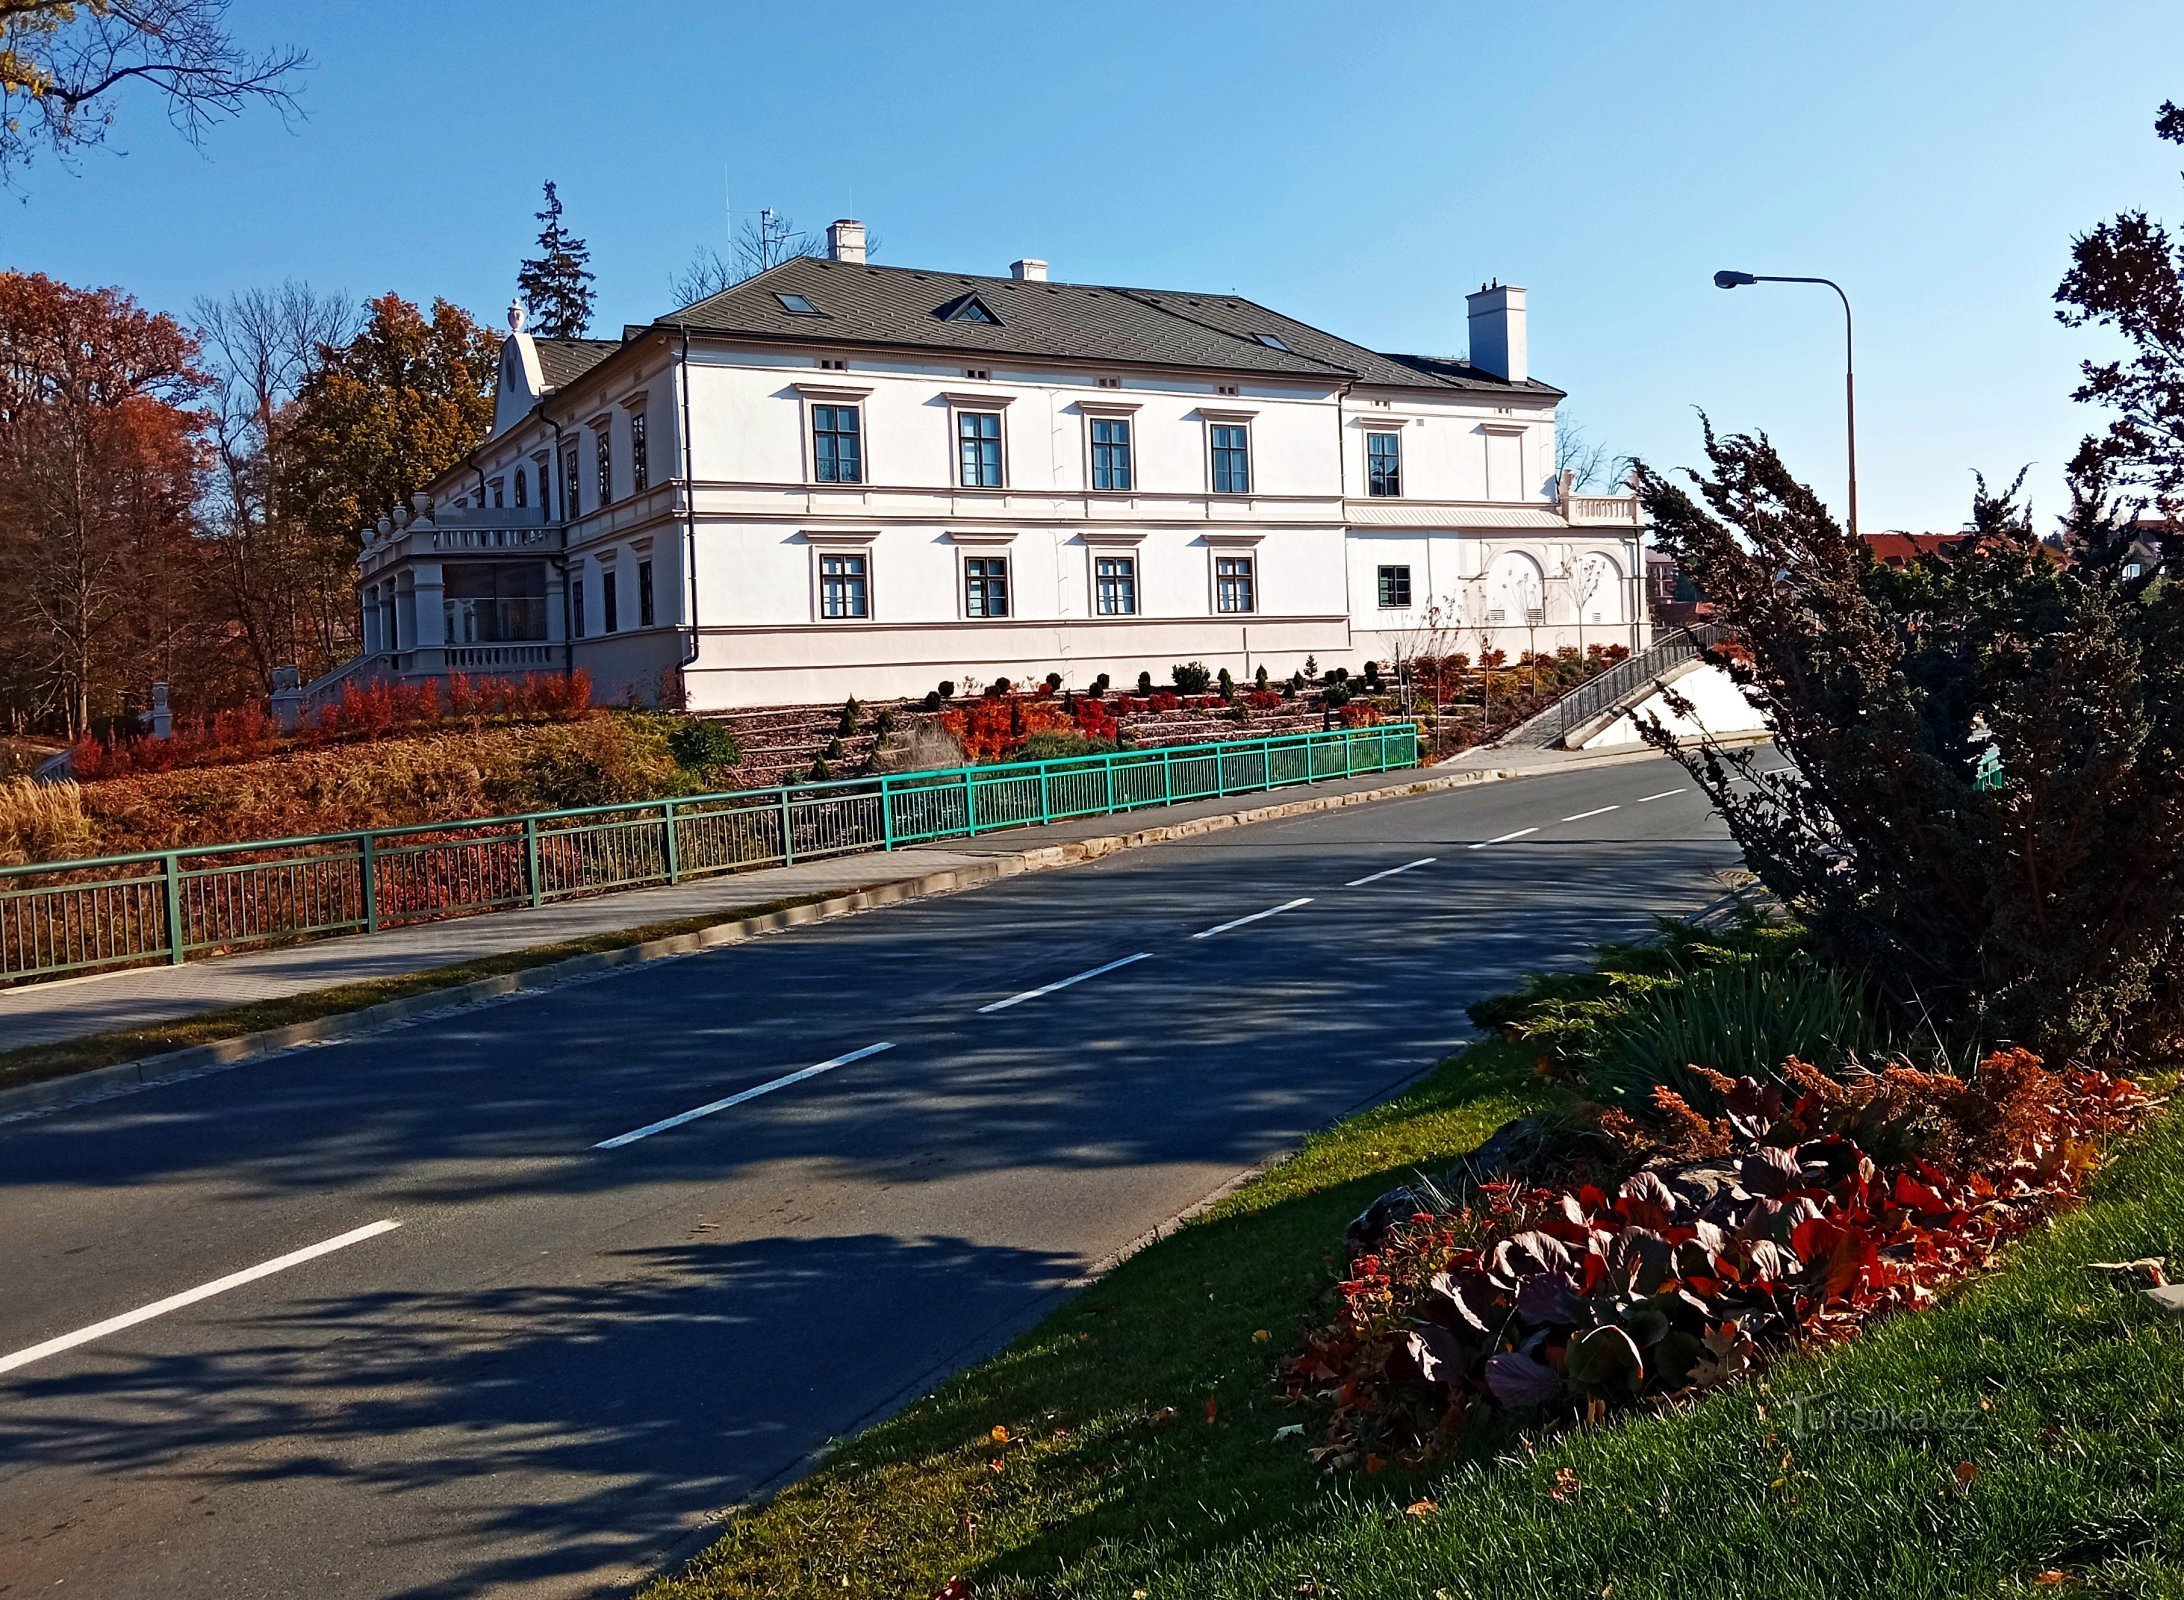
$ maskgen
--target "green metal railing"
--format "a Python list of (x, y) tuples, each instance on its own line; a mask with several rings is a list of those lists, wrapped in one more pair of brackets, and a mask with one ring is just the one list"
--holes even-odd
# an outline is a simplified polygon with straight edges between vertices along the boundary
[(0, 868), (0, 984), (141, 962), (183, 963), (193, 956), (271, 941), (353, 933), (840, 855), (1413, 766), (1419, 760), (1416, 728), (1409, 723), (1074, 758), (921, 772), (486, 819)]

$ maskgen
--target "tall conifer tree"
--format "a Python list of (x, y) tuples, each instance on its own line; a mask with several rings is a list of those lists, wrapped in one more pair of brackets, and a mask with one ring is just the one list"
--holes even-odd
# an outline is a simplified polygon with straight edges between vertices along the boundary
[(581, 338), (587, 334), (594, 301), (593, 275), (588, 269), (588, 245), (565, 228), (555, 182), (544, 183), (545, 208), (535, 215), (544, 225), (538, 239), (541, 254), (521, 262), (517, 279), (518, 291), (538, 335), (553, 338)]

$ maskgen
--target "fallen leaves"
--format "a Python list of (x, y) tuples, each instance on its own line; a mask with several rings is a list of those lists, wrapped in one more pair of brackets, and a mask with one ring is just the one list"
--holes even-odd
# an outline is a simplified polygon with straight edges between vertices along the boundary
[(1556, 1469), (1549, 1492), (1551, 1499), (1559, 1503), (1566, 1502), (1572, 1498), (1580, 1491), (1582, 1484), (1574, 1469), (1564, 1466)]

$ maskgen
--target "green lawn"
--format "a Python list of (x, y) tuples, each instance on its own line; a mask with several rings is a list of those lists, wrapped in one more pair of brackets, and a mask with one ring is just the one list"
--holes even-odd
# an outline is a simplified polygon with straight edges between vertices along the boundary
[(2138, 1137), (2098, 1185), (2094, 1204), (2034, 1236), (1997, 1275), (1844, 1348), (1783, 1364), (1767, 1382), (1716, 1395), (1695, 1408), (1514, 1445), (1416, 1478), (1319, 1475), (1305, 1456), (1321, 1419), (1282, 1403), (1273, 1368), (1308, 1322), (1324, 1321), (1345, 1219), (1415, 1165), (1441, 1161), (1555, 1091), (1529, 1070), (1531, 1055), (1497, 1043), (1474, 1047), (1395, 1102), (1340, 1125), (1064, 1306), (1008, 1351), (852, 1443), (767, 1505), (733, 1519), (717, 1545), (643, 1597), (928, 1596), (960, 1574), (976, 1596), (1453, 1600), (1460, 1596), (1693, 1596), (2184, 1595), (2184, 1323), (2083, 1263), (2158, 1254), (2184, 1265), (2184, 1117), (2170, 1113)]

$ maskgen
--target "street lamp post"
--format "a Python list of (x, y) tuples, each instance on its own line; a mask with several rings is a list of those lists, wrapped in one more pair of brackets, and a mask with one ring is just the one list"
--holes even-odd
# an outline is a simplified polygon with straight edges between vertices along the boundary
[(1845, 384), (1848, 485), (1848, 526), (1852, 538), (1858, 537), (1858, 511), (1855, 454), (1855, 415), (1852, 319), (1850, 302), (1840, 285), (1825, 277), (1762, 275), (1723, 269), (1713, 275), (1717, 288), (1727, 289), (1760, 283), (1795, 283), (1823, 285), (1837, 292), (1845, 313)]

